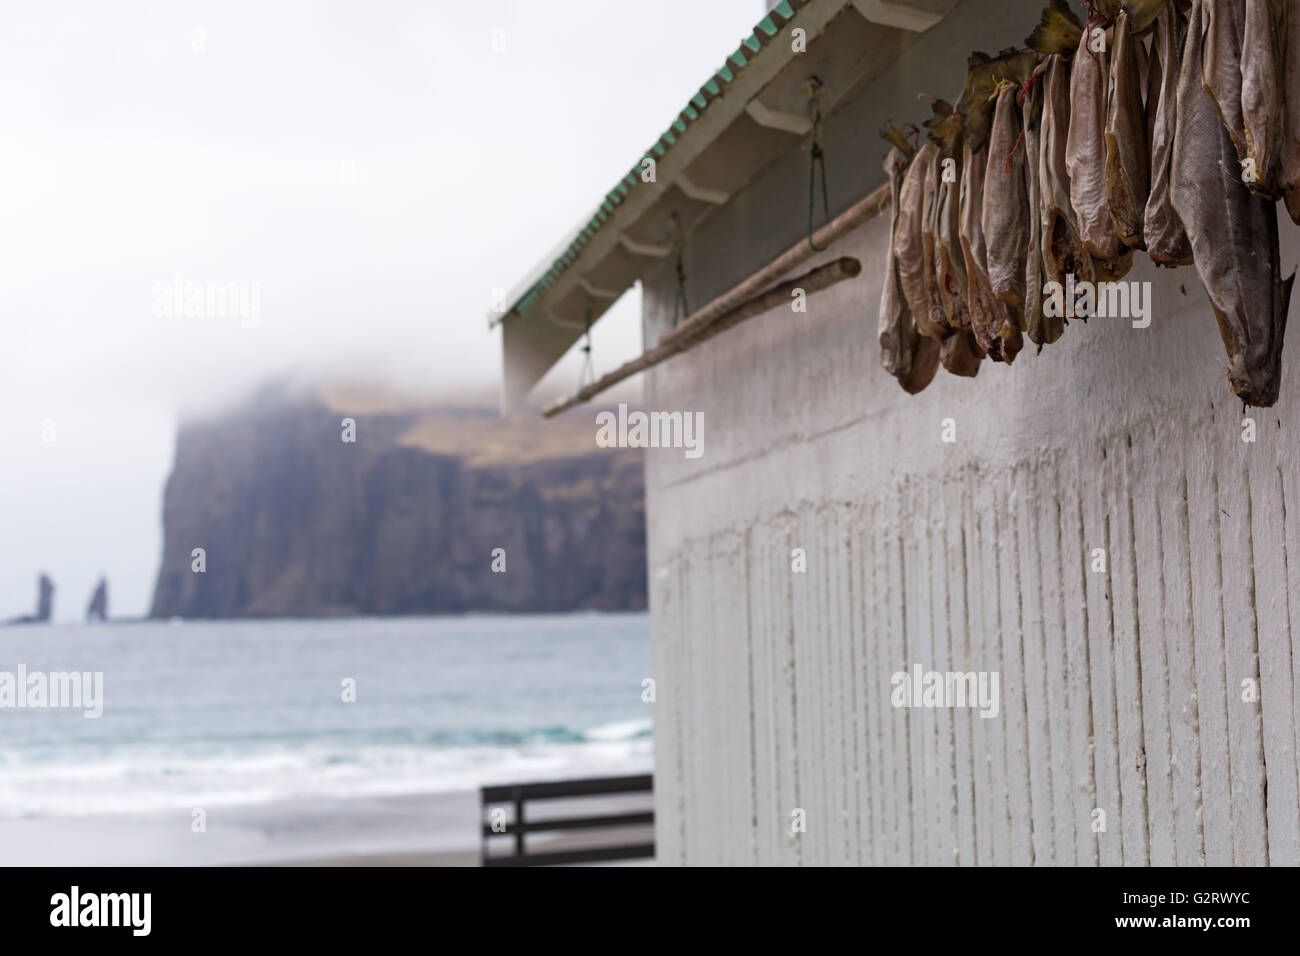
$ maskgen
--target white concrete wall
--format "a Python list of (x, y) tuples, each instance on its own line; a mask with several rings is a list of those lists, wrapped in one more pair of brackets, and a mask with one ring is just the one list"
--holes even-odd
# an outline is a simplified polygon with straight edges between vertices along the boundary
[[(675, 450), (650, 451), (647, 472), (656, 731), (656, 830), (661, 864), (1300, 864), (1300, 647), (1300, 340), (1291, 347), (1279, 406), (1253, 412), (1259, 441), (1242, 443), (1242, 406), (1228, 393), (1222, 344), (1194, 269), (1156, 272), (1145, 258), (1128, 278), (1154, 282), (1154, 324), (1139, 331), (1116, 319), (1071, 324), (1060, 343), (964, 381), (942, 373), (921, 396), (907, 397), (878, 365), (875, 332), (886, 224), (877, 219), (820, 257), (859, 256), (864, 275), (809, 300), (809, 313), (770, 312), (649, 373), (646, 407), (704, 412), (704, 456), (692, 462)], [(828, 126), (827, 159), (837, 208), (880, 183), (877, 129), (884, 117), (921, 118), (915, 92), (956, 93), (967, 50), (1019, 44), (1041, 3), (964, 4), (929, 35), (899, 46), (903, 60)], [(788, 155), (696, 237), (688, 264), (693, 307), (733, 284), (801, 234), (807, 199), (807, 153)], [(1002, 714), (983, 720), (968, 710), (893, 709), (890, 675), (915, 663), (937, 670), (1000, 672)], [(646, 329), (652, 341), (672, 311), (671, 269), (646, 286)], [(1300, 260), (1300, 232), (1284, 219), (1284, 266)], [(1260, 678), (1261, 702), (1243, 702), (1241, 681)], [(1091, 549), (1107, 549), (1108, 573), (1089, 571)], [(791, 572), (794, 547), (807, 550), (807, 573)], [(791, 835), (793, 809), (806, 811), (807, 832)], [(957, 442), (940, 442), (943, 419), (955, 419)], [(1106, 811), (1106, 832), (1090, 827), (1094, 807)]]

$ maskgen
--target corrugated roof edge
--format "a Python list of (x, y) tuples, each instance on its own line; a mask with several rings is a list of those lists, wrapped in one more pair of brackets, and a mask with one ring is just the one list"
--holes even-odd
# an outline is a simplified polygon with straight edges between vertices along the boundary
[(553, 286), (560, 276), (577, 258), (580, 251), (602, 227), (616, 208), (620, 206), (631, 190), (641, 183), (642, 164), (647, 158), (656, 162), (665, 156), (677, 140), (711, 103), (725, 94), (727, 88), (753, 57), (772, 41), (780, 30), (796, 16), (796, 6), (801, 8), (812, 0), (781, 0), (760, 21), (721, 67), (703, 84), (656, 142), (646, 150), (629, 172), (609, 191), (591, 219), (579, 229), (578, 234), (541, 277), (515, 302), (508, 307), (506, 314), (524, 315)]

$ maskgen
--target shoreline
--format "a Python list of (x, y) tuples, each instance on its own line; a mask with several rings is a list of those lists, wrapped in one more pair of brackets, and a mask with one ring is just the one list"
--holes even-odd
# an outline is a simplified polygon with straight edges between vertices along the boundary
[[(477, 789), (374, 797), (310, 797), (207, 808), (202, 832), (193, 831), (193, 810), (173, 809), (158, 811), (0, 819), (0, 866), (73, 867), (132, 866), (299, 867), (477, 867), (480, 862), (480, 796)], [(586, 847), (611, 842), (635, 843), (653, 839), (652, 827), (633, 827), (578, 834), (541, 833), (532, 841), (549, 849)], [(605, 799), (555, 800), (543, 817), (553, 814), (615, 812), (627, 809), (631, 795), (611, 795)], [(593, 865), (653, 865), (653, 861), (642, 860)]]
[[(0, 866), (219, 866), (318, 865), (467, 865), (459, 860), (478, 859), (479, 792), (465, 790), (388, 796), (293, 798), (262, 803), (155, 811), (0, 819)], [(204, 830), (195, 832), (195, 809), (204, 809)]]

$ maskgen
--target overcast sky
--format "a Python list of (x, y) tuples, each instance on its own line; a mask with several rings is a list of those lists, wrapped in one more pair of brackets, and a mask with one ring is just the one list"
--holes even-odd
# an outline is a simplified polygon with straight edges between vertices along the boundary
[[(400, 2), (71, 2), (11, 5), (0, 38), (0, 561), (0, 618), (31, 612), (38, 570), (54, 576), (57, 619), (79, 619), (99, 573), (109, 576), (111, 611), (120, 616), (146, 613), (161, 548), (161, 502), (178, 416), (227, 405), (269, 378), (373, 378), (444, 395), (496, 386), (500, 340), (484, 326), (493, 289), (513, 287), (632, 165), (765, 10), (762, 0), (499, 0)], [(259, 293), (257, 325), (235, 319), (160, 319), (159, 289), (179, 276), (186, 282), (242, 282)], [(596, 329), (597, 371), (605, 371), (639, 351), (638, 300), (633, 292)], [(553, 398), (577, 376), (571, 364), (539, 392)]]

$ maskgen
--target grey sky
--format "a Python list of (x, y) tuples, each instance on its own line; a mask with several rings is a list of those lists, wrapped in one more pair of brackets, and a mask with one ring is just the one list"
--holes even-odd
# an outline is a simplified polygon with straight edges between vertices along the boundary
[[(28, 4), (10, 8), (0, 43), (0, 324), (0, 618), (31, 611), (39, 569), (55, 577), (57, 618), (78, 619), (98, 573), (108, 574), (113, 614), (145, 612), (159, 556), (161, 500), (178, 415), (218, 408), (270, 377), (370, 378), (449, 396), (496, 382), (500, 342), (484, 328), (493, 288), (513, 286), (628, 168), (764, 11), (762, 0), (563, 0), (559, 2), (165, 2)], [(178, 276), (187, 281), (259, 283), (260, 323), (244, 329), (238, 319), (159, 319), (153, 287)], [(596, 329), (597, 371), (607, 370), (640, 349), (636, 296), (628, 294)], [(538, 392), (553, 398), (577, 376), (570, 360)], [(53, 421), (55, 441), (41, 441), (45, 421)]]

